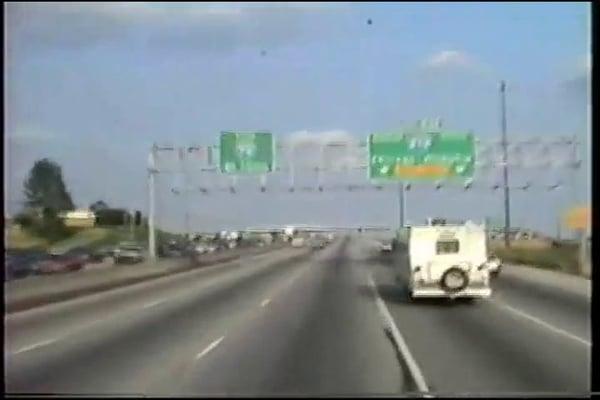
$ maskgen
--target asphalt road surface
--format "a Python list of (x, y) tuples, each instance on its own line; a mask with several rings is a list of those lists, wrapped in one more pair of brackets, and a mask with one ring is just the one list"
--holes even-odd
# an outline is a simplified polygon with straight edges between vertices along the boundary
[[(408, 303), (392, 256), (381, 256), (376, 241), (363, 234), (340, 240), (322, 250), (297, 249), (258, 256), (249, 261), (212, 267), (127, 288), (10, 315), (6, 318), (5, 361), (6, 392), (21, 393), (221, 396), (225, 395), (297, 395), (316, 396), (339, 395), (403, 395), (427, 388), (433, 395), (491, 395), (547, 393), (588, 394), (590, 386), (590, 293), (584, 281), (565, 282), (561, 277), (531, 276), (517, 268), (509, 269), (495, 281), (492, 299), (472, 302), (424, 301)], [(393, 326), (404, 343), (400, 346), (386, 327)]]

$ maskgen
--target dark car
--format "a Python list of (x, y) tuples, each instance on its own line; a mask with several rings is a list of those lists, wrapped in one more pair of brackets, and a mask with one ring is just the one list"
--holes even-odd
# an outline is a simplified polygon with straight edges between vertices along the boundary
[(63, 253), (52, 253), (48, 259), (36, 263), (35, 270), (37, 274), (48, 274), (66, 272), (77, 271), (83, 269), (84, 265), (90, 260), (90, 254), (88, 250), (81, 248), (76, 248)]
[(170, 258), (183, 257), (186, 253), (186, 248), (184, 244), (179, 243), (175, 241), (170, 241), (169, 243), (165, 243), (160, 245), (159, 250), (159, 257)]
[(115, 248), (107, 246), (108, 247), (102, 247), (91, 252), (90, 255), (90, 261), (93, 262), (98, 263), (104, 261), (104, 259), (109, 257), (113, 257), (115, 252)]
[(35, 274), (35, 265), (36, 263), (49, 258), (49, 255), (42, 251), (33, 250), (10, 250), (5, 253), (5, 281), (7, 281), (24, 278)]

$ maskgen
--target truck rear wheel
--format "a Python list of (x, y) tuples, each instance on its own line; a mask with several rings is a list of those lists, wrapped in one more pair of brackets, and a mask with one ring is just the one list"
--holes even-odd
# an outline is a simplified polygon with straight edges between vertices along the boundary
[(469, 281), (468, 276), (465, 271), (457, 267), (453, 267), (445, 271), (440, 280), (440, 285), (445, 292), (450, 293), (454, 293), (459, 292), (468, 286)]

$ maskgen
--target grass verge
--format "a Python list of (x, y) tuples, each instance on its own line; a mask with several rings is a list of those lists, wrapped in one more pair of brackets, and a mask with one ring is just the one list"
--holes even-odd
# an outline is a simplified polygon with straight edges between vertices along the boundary
[(506, 248), (502, 246), (492, 246), (492, 249), (495, 253), (502, 261), (507, 263), (522, 264), (543, 269), (553, 270), (572, 274), (579, 275), (578, 246), (573, 244), (561, 244), (556, 247), (538, 248), (516, 247)]

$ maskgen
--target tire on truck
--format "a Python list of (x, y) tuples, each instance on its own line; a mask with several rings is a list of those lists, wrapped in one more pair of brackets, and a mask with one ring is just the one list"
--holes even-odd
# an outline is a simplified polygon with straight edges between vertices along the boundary
[[(456, 267), (451, 267), (442, 274), (440, 281), (440, 285), (443, 290), (447, 293), (451, 295), (459, 292), (463, 290), (468, 286), (469, 282), (468, 274), (460, 268)], [(458, 280), (462, 282), (458, 285), (454, 284)]]

